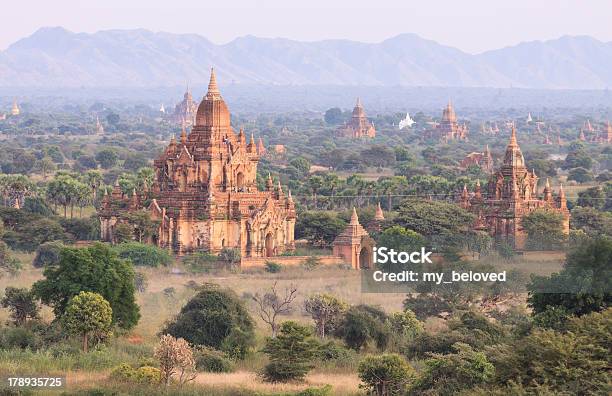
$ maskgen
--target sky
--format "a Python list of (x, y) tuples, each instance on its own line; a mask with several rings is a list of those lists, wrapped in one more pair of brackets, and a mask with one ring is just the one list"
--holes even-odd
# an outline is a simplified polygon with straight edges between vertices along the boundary
[(366, 42), (378, 42), (401, 33), (415, 33), (422, 37), (472, 53), (514, 45), (524, 41), (553, 39), (565, 35), (589, 35), (603, 41), (612, 41), (612, 0), (606, 0), (333, 0), (108, 0), (12, 0), (10, 6), (2, 9), (3, 17), (0, 26), (0, 49), (5, 49), (12, 43), (31, 34), (41, 27), (60, 26), (72, 31), (93, 33), (100, 30), (144, 28), (155, 31), (199, 34), (220, 45), (240, 36), (281, 37), (305, 41), (328, 39), (348, 39)]

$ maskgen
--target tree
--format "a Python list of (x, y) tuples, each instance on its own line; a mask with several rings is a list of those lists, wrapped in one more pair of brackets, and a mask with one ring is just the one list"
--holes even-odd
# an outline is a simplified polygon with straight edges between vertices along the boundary
[(93, 335), (97, 337), (105, 337), (110, 334), (113, 315), (112, 309), (108, 301), (106, 300), (98, 293), (83, 291), (70, 299), (62, 316), (62, 320), (68, 331), (74, 334), (81, 335), (83, 340), (83, 351), (88, 353), (88, 345), (89, 337)]
[(337, 107), (336, 107), (326, 110), (324, 117), (326, 123), (332, 125), (336, 125), (341, 124), (344, 120), (344, 118), (343, 113), (341, 109)]
[(231, 356), (238, 358), (244, 358), (252, 346), (254, 338), (254, 323), (242, 301), (230, 289), (222, 289), (216, 285), (209, 284), (204, 286), (181, 310), (174, 320), (166, 326), (163, 332), (178, 338), (183, 338), (195, 346), (207, 346), (223, 350)]
[(568, 176), (567, 180), (573, 180), (579, 183), (584, 183), (589, 182), (594, 180), (592, 173), (588, 170), (582, 167), (576, 167), (578, 168), (573, 168), (568, 172)]
[(36, 268), (41, 268), (46, 267), (52, 265), (57, 265), (60, 260), (60, 254), (61, 250), (66, 246), (60, 241), (51, 241), (40, 244), (36, 251), (36, 255), (31, 265)]
[(311, 330), (292, 321), (288, 321), (281, 324), (280, 331), (277, 337), (267, 339), (266, 344), (262, 351), (269, 356), (270, 362), (266, 365), (263, 371), (263, 377), (265, 381), (274, 382), (301, 381), (314, 366), (314, 362), (318, 352), (319, 345), (317, 341), (311, 337)]
[(537, 250), (548, 250), (559, 249), (565, 240), (565, 236), (563, 233), (563, 217), (561, 213), (544, 209), (538, 209), (524, 216), (522, 220), (522, 225), (528, 236), (527, 243), (527, 247)]
[(63, 248), (60, 253), (60, 260), (58, 264), (45, 268), (43, 273), (45, 279), (37, 281), (33, 286), (33, 292), (46, 304), (52, 306), (56, 317), (60, 317), (65, 310), (71, 298), (82, 291), (99, 293), (109, 302), (112, 309), (113, 324), (125, 329), (130, 329), (136, 325), (140, 317), (139, 308), (135, 301), (134, 292), (134, 272), (131, 264), (119, 258), (116, 253), (107, 245), (99, 243), (85, 248)]
[(272, 337), (276, 337), (277, 329), (278, 328), (277, 319), (278, 315), (287, 314), (291, 309), (291, 304), (297, 296), (297, 288), (293, 285), (286, 289), (283, 297), (280, 296), (276, 288), (277, 286), (277, 282), (275, 282), (270, 289), (270, 291), (263, 294), (263, 296), (257, 293), (252, 297), (256, 303), (258, 308), (258, 312), (262, 320), (271, 327)]
[(331, 244), (337, 235), (346, 227), (346, 223), (337, 217), (327, 212), (303, 212), (298, 218), (295, 229), (295, 234), (297, 239), (304, 238), (316, 246), (323, 246)]
[[(395, 225), (384, 230), (379, 236), (377, 246), (382, 247), (386, 247), (389, 249), (394, 249), (398, 252), (407, 252), (420, 251), (421, 248), (425, 246), (425, 240), (421, 235), (413, 231), (398, 225)], [(378, 265), (384, 269), (390, 271), (399, 271), (404, 270), (407, 264), (395, 263), (390, 262)]]
[(583, 207), (591, 207), (600, 210), (604, 208), (606, 201), (606, 196), (604, 190), (601, 186), (596, 186), (587, 189), (578, 193), (577, 205)]
[(12, 318), (16, 326), (22, 326), (26, 323), (28, 319), (39, 319), (39, 308), (34, 294), (26, 288), (7, 287), (5, 290), (5, 295), (0, 302), (1, 306), (9, 309), (11, 318)]
[(117, 164), (119, 157), (117, 153), (114, 149), (106, 148), (101, 150), (96, 153), (95, 160), (99, 163), (102, 168), (107, 169), (111, 168)]
[(196, 373), (195, 369), (196, 364), (192, 350), (187, 341), (182, 338), (175, 338), (168, 334), (162, 336), (159, 343), (156, 347), (154, 353), (155, 358), (158, 360), (163, 381), (167, 387), (173, 377), (177, 377), (176, 379), (180, 385), (195, 379)]
[(173, 262), (173, 259), (166, 249), (162, 249), (156, 246), (135, 242), (130, 242), (126, 243), (122, 243), (114, 247), (120, 258), (130, 260), (134, 266), (138, 266), (157, 267), (161, 265), (166, 266)]
[(34, 169), (38, 172), (40, 172), (43, 177), (44, 180), (46, 180), (49, 172), (54, 172), (57, 168), (56, 164), (53, 161), (49, 156), (45, 156), (39, 160), (35, 162), (34, 167)]
[(391, 335), (389, 329), (386, 324), (388, 318), (384, 311), (376, 307), (365, 305), (359, 305), (350, 308), (346, 313), (335, 334), (342, 338), (348, 347), (358, 351), (369, 344), (375, 342), (377, 348), (382, 350), (386, 347)]
[(348, 308), (348, 305), (334, 296), (327, 294), (316, 294), (309, 297), (304, 300), (304, 309), (310, 314), (316, 325), (317, 333), (320, 338), (325, 338), (326, 334), (334, 332), (342, 319), (342, 317)]
[(559, 273), (555, 273), (548, 277), (538, 276), (532, 276), (531, 282), (527, 287), (529, 292), (528, 303), (533, 309), (536, 314), (546, 311), (549, 307), (562, 307), (571, 314), (580, 316), (591, 312), (604, 310), (612, 304), (612, 295), (608, 286), (612, 283), (612, 239), (603, 237), (591, 240), (567, 254), (566, 261), (563, 268)]
[(571, 213), (571, 222), (570, 224), (573, 229), (582, 230), (590, 237), (605, 236), (605, 235), (612, 236), (612, 213), (600, 211), (592, 207), (575, 207)]
[(151, 219), (149, 212), (143, 209), (138, 211), (130, 212), (126, 217), (128, 222), (132, 225), (138, 242), (142, 243), (151, 238), (157, 235), (158, 232), (159, 222)]
[(358, 370), (359, 377), (363, 383), (360, 388), (365, 389), (371, 394), (378, 396), (404, 395), (407, 387), (414, 378), (415, 374), (414, 369), (400, 356), (396, 354), (382, 354), (384, 355), (370, 356), (366, 357), (359, 363)]
[(462, 343), (457, 343), (453, 345), (454, 353), (446, 354), (433, 354), (431, 358), (425, 361), (425, 368), (411, 389), (411, 394), (421, 394), (426, 391), (433, 392), (436, 394), (455, 394), (481, 384), (487, 383), (492, 380), (495, 373), (495, 369), (494, 365), (490, 363), (484, 353), (475, 351), (469, 345)]
[(134, 227), (128, 223), (122, 222), (116, 224), (113, 231), (113, 235), (114, 243), (119, 244), (132, 242), (134, 238)]
[(402, 338), (412, 338), (416, 335), (422, 333), (424, 330), (423, 324), (418, 320), (414, 312), (408, 309), (403, 312), (396, 312), (392, 313), (389, 317), (389, 322), (392, 330), (394, 334)]

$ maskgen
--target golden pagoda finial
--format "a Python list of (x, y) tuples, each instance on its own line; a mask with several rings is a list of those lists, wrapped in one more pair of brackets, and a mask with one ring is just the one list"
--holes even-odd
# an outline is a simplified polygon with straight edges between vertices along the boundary
[(516, 129), (514, 124), (512, 124), (511, 135), (509, 145), (516, 146), (518, 145), (517, 140), (516, 133)]

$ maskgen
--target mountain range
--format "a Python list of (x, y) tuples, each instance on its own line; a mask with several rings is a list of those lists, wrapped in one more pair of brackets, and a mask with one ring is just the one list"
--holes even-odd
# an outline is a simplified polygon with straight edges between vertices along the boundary
[(480, 87), (559, 89), (604, 89), (612, 86), (612, 42), (603, 42), (588, 36), (564, 36), (555, 40), (527, 42), (478, 54), (472, 54), (422, 38), (414, 34), (402, 34), (378, 43), (365, 43), (347, 40), (330, 40), (307, 42), (278, 38), (241, 37), (222, 45), (215, 44), (200, 35), (157, 32), (142, 29), (100, 31), (92, 34), (71, 32), (61, 27), (40, 28), (32, 35), (14, 43), (0, 53), (0, 87), (158, 87), (205, 83), (208, 79), (210, 66), (214, 66), (221, 84), (259, 84), (294, 85)]

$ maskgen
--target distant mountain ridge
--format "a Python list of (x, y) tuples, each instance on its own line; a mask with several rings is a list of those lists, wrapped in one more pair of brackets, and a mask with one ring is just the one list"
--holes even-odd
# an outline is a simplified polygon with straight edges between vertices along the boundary
[(331, 40), (304, 42), (280, 38), (272, 39), (247, 36), (238, 38), (226, 44), (216, 45), (200, 35), (153, 32), (144, 29), (100, 31), (92, 34), (71, 32), (59, 27), (40, 29), (30, 36), (19, 40), (0, 53), (0, 87), (154, 87), (183, 85), (189, 82), (199, 84), (207, 82), (210, 67), (214, 66), (222, 83), (297, 85), (338, 85), (508, 87), (559, 89), (602, 89), (612, 86), (612, 45), (587, 36), (565, 36), (555, 40), (530, 42), (473, 55), (411, 34), (404, 34), (376, 43), (364, 43), (347, 40)]

